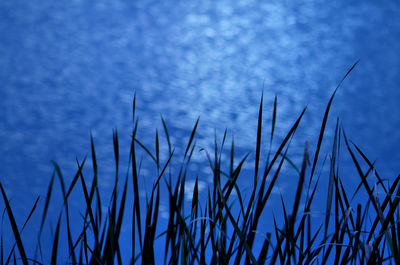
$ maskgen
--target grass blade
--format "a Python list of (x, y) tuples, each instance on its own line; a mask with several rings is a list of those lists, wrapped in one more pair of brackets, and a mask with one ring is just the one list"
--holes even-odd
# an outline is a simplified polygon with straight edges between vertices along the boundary
[(158, 131), (156, 128), (156, 138), (155, 142), (156, 150), (156, 158), (157, 170), (159, 170), (159, 166), (160, 168), (159, 163), (159, 142)]
[(254, 186), (256, 186), (258, 173), (260, 156), (261, 143), (262, 127), (262, 118), (263, 98), (263, 94), (262, 94), (259, 107), (258, 121), (257, 132), (256, 152), (255, 157), (255, 165), (254, 182)]
[(92, 163), (94, 174), (94, 176), (97, 176), (98, 169), (97, 164), (95, 149), (93, 137), (92, 133), (90, 133), (91, 148), (92, 158)]
[(151, 158), (155, 163), (156, 164), (157, 164), (157, 160), (154, 156), (149, 150), (149, 149), (144, 146), (138, 139), (134, 138), (134, 141), (139, 144), (139, 145)]
[(167, 141), (168, 146), (169, 154), (171, 154), (171, 149), (172, 151), (170, 139), (167, 127), (165, 121), (161, 115), (162, 126), (163, 124), (164, 131)]
[(330, 110), (333, 99), (338, 89), (346, 78), (358, 63), (360, 61), (357, 61), (347, 72), (338, 85), (331, 96), (327, 106), (325, 112), (318, 139), (317, 148), (315, 154), (310, 177), (310, 181), (309, 182), (311, 183), (317, 162), (321, 146), (327, 121), (329, 112)]
[(334, 181), (334, 174), (335, 169), (337, 141), (338, 131), (339, 120), (337, 120), (334, 139), (334, 144), (333, 142), (331, 161), (329, 178), (328, 189), (327, 200), (325, 218), (325, 222), (324, 237), (326, 237), (329, 224), (331, 209), (333, 195)]
[(28, 262), (24, 247), (21, 238), (15, 219), (7, 197), (2, 184), (0, 183), (0, 187), (5, 205), (6, 207), (7, 213), (9, 217), (10, 222), (17, 245), (21, 256), (22, 261), (24, 265), (28, 265)]
[(55, 174), (53, 171), (53, 173), (48, 187), (46, 196), (45, 201), (45, 203), (42, 216), (41, 223), (40, 225), (38, 238), (40, 238), (40, 237), (43, 227), (47, 213), (50, 200), (51, 196), (52, 190)]
[(184, 157), (186, 157), (186, 156), (188, 152), (194, 137), (199, 121), (200, 117), (199, 116), (192, 131), (188, 144), (185, 151)]
[(61, 215), (60, 213), (57, 224), (54, 238), (53, 243), (52, 252), (51, 261), (51, 265), (56, 265), (57, 263), (57, 258), (58, 246), (59, 240), (58, 242), (59, 237), (60, 223), (61, 219)]
[(116, 168), (116, 176), (118, 176), (119, 166), (119, 151), (118, 134), (117, 129), (114, 129), (113, 132), (113, 142), (114, 152)]

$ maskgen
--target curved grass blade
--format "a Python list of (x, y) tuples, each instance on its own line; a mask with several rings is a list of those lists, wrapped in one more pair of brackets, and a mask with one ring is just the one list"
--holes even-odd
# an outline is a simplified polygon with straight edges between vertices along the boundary
[(270, 244), (271, 244), (271, 233), (268, 232), (265, 239), (261, 250), (259, 255), (258, 262), (260, 264), (264, 264), (266, 261), (267, 256)]
[(39, 230), (39, 237), (38, 235), (39, 239), (43, 228), (43, 227), (47, 213), (50, 200), (52, 191), (53, 181), (54, 183), (55, 172), (53, 172), (50, 182), (48, 187), (46, 196), (45, 201), (45, 203), (42, 216), (41, 222)]
[(59, 166), (55, 161), (51, 160), (51, 162), (53, 165), (57, 174), (57, 175), (59, 178), (60, 183), (63, 195), (63, 198), (66, 198), (66, 190), (63, 176), (61, 170)]
[(78, 169), (76, 173), (75, 174), (74, 178), (71, 183), (65, 196), (64, 200), (65, 204), (67, 200), (74, 187), (76, 183), (79, 178), (79, 176), (82, 171), (84, 165), (86, 161), (86, 156), (82, 162), (82, 164), (78, 166)]
[[(62, 190), (62, 192), (66, 214), (67, 233), (68, 235), (68, 245), (70, 253), (71, 254), (74, 262), (76, 260), (74, 252), (71, 253), (71, 251), (73, 244), (71, 236), (70, 228), (69, 215), (69, 209), (68, 205), (67, 194), (65, 186), (64, 179), (62, 175), (61, 170), (59, 166), (54, 160), (51, 161), (54, 166), (59, 179)], [(78, 172), (81, 172), (83, 165), (86, 160), (86, 156), (81, 166), (80, 167), (78, 163), (78, 168), (79, 166)], [(70, 189), (71, 191), (73, 186), (74, 186), (77, 179), (77, 175), (73, 181), (71, 185)]]
[(31, 210), (22, 227), (20, 233), (22, 233), (22, 232), (30, 219), (34, 212), (37, 206), (40, 196), (38, 196), (34, 204), (34, 205)]
[(328, 117), (328, 116), (331, 106), (333, 99), (338, 89), (346, 78), (358, 63), (360, 61), (357, 61), (347, 72), (339, 83), (337, 87), (335, 89), (330, 99), (326, 108), (321, 127), (320, 132), (318, 139), (317, 148), (315, 154), (313, 163), (309, 182), (311, 183), (313, 178), (313, 176), (317, 162), (321, 146)]
[[(388, 194), (384, 200), (381, 207), (382, 207), (382, 211), (384, 211), (387, 205), (390, 201), (391, 196), (394, 194), (396, 187), (397, 187), (400, 180), (400, 176), (398, 176), (394, 181), (391, 186), (389, 190)], [(370, 230), (373, 231), (375, 230), (380, 220), (379, 218), (375, 218), (375, 220)], [(373, 233), (370, 233), (368, 237), (368, 241), (370, 241), (373, 235)]]
[[(387, 229), (390, 222), (394, 215), (398, 205), (399, 205), (400, 201), (400, 187), (398, 187), (397, 190), (395, 199), (394, 199), (393, 203), (390, 204), (390, 208), (382, 225), (378, 236), (375, 240), (373, 244), (373, 250), (378, 250), (378, 245), (379, 247), (380, 242), (384, 235), (387, 235), (386, 230)], [(399, 174), (398, 179), (400, 176)]]
[(350, 141), (352, 144), (356, 149), (365, 161), (367, 162), (368, 166), (372, 169), (375, 174), (376, 177), (378, 178), (379, 182), (384, 190), (385, 194), (386, 193), (388, 192), (386, 188), (383, 184), (383, 181), (376, 170), (375, 169), (374, 164), (370, 162), (370, 161), (366, 156), (356, 144), (350, 140)]
[(350, 154), (354, 164), (355, 165), (362, 182), (365, 189), (368, 195), (370, 200), (376, 211), (376, 212), (380, 217), (382, 224), (384, 223), (383, 217), (379, 214), (382, 212), (380, 208), (379, 210), (378, 207), (380, 207), (377, 203), (374, 197), (373, 193), (366, 180), (366, 174), (365, 176), (352, 150), (351, 149), (349, 144), (345, 133), (343, 129), (343, 134), (348, 151)]
[(155, 189), (159, 186), (159, 182), (164, 173), (170, 162), (172, 157), (173, 157), (174, 151), (173, 149), (172, 153), (171, 153), (169, 158), (163, 168), (156, 181), (153, 185), (152, 193), (154, 193)]
[(298, 174), (299, 175), (300, 175), (300, 171), (298, 167), (294, 164), (294, 162), (285, 155), (281, 153), (282, 154), (278, 154), (281, 156), (285, 159)]
[(136, 138), (134, 138), (134, 141), (139, 144), (139, 145), (151, 158), (155, 163), (156, 164), (157, 164), (157, 160), (151, 152)]

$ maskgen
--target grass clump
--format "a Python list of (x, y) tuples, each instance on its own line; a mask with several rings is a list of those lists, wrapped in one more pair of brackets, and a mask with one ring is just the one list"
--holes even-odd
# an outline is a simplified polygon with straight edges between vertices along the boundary
[[(189, 208), (185, 207), (185, 184), (187, 179), (188, 167), (195, 149), (195, 136), (199, 119), (195, 124), (186, 147), (181, 165), (177, 174), (173, 175), (170, 167), (174, 154), (165, 120), (161, 118), (168, 148), (168, 158), (163, 164), (160, 160), (160, 146), (158, 130), (155, 137), (155, 154), (148, 150), (136, 136), (139, 121), (135, 115), (135, 97), (133, 101), (133, 128), (129, 155), (130, 173), (121, 181), (119, 171), (119, 144), (117, 131), (112, 132), (116, 175), (109, 204), (105, 206), (101, 199), (98, 181), (98, 169), (94, 141), (91, 135), (91, 151), (93, 176), (89, 186), (83, 172), (86, 159), (77, 162), (78, 170), (68, 187), (59, 167), (54, 161), (54, 173), (51, 178), (42, 213), (35, 257), (29, 257), (24, 247), (22, 232), (36, 209), (37, 199), (23, 226), (19, 229), (3, 186), (0, 187), (15, 243), (11, 248), (6, 250), (3, 245), (3, 233), (1, 237), (1, 264), (147, 264), (383, 264), (400, 264), (400, 230), (398, 205), (400, 200), (399, 177), (386, 187), (373, 165), (357, 145), (349, 141), (338, 120), (336, 125), (332, 148), (329, 158), (330, 167), (326, 197), (326, 209), (323, 221), (318, 226), (312, 225), (311, 207), (317, 196), (317, 189), (320, 177), (314, 176), (331, 105), (336, 92), (336, 88), (326, 107), (313, 159), (310, 156), (309, 145), (305, 144), (302, 162), (298, 171), (297, 186), (291, 210), (286, 208), (287, 203), (282, 200), (282, 223), (278, 223), (274, 215), (264, 212), (285, 162), (294, 163), (287, 158), (290, 143), (306, 110), (302, 111), (274, 152), (270, 145), (265, 162), (261, 160), (263, 96), (260, 103), (255, 154), (253, 183), (251, 193), (244, 194), (237, 183), (249, 154), (245, 155), (238, 163), (234, 163), (234, 143), (232, 139), (230, 161), (222, 161), (222, 151), (226, 142), (226, 130), (220, 148), (215, 139), (215, 148), (212, 153), (205, 150), (212, 172), (213, 181), (204, 199), (199, 196), (199, 179), (196, 178)], [(45, 226), (55, 178), (60, 182), (63, 203), (52, 238), (51, 249), (42, 249), (42, 233)], [(137, 147), (143, 149), (155, 163), (157, 174), (143, 204), (139, 195), (141, 189), (139, 179), (140, 165), (137, 161)], [(361, 182), (353, 194), (346, 193), (339, 169), (338, 161), (341, 145), (349, 152)], [(79, 233), (73, 232), (71, 220), (70, 194), (80, 185), (84, 210), (80, 217), (82, 228)], [(125, 260), (121, 248), (123, 222), (128, 216), (131, 242), (129, 260)], [(159, 222), (160, 196), (169, 200), (169, 214), (166, 222)], [(360, 190), (364, 190), (368, 196), (368, 203), (364, 206), (360, 203), (353, 209), (351, 205), (352, 197)], [(270, 143), (273, 142), (278, 100), (275, 98), (272, 116)], [(268, 227), (260, 227), (259, 222), (266, 216), (270, 216), (272, 225)], [(366, 179), (372, 174), (379, 180), (371, 186)], [(378, 186), (385, 191), (384, 198), (377, 196)], [(61, 238), (66, 240), (66, 249), (59, 249)], [(229, 171), (223, 172), (222, 166), (224, 162)], [(133, 194), (132, 201), (128, 201), (127, 194)], [(362, 164), (369, 165), (367, 170), (362, 170)], [(255, 236), (257, 232), (262, 234), (262, 240)], [(342, 80), (354, 69), (355, 63)], [(160, 241), (165, 248), (157, 248)], [(74, 219), (75, 228), (78, 220)]]

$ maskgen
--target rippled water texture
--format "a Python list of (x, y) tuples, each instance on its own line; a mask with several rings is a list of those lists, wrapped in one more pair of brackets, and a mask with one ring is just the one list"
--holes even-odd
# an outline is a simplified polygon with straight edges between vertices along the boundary
[[(132, 126), (131, 108), (134, 90), (137, 96), (137, 113), (140, 118), (139, 138), (152, 149), (156, 127), (161, 131), (160, 113), (164, 116), (169, 128), (173, 143), (178, 147), (176, 157), (181, 156), (193, 125), (200, 115), (197, 146), (210, 150), (213, 146), (214, 129), (221, 140), (224, 129), (228, 128), (228, 137), (234, 135), (238, 157), (254, 149), (258, 107), (261, 95), (264, 90), (265, 147), (268, 146), (269, 129), (274, 96), (278, 95), (277, 143), (297, 117), (305, 105), (308, 109), (291, 147), (290, 157), (298, 163), (306, 140), (315, 143), (325, 107), (333, 90), (353, 63), (360, 58), (360, 63), (339, 90), (334, 101), (326, 137), (329, 146), (335, 121), (339, 115), (347, 133), (376, 164), (383, 178), (392, 178), (399, 172), (400, 120), (400, 58), (399, 54), (400, 24), (400, 9), (398, 1), (336, 1), (330, 2), (314, 0), (286, 1), (80, 1), (16, 1), (0, 1), (0, 178), (13, 200), (31, 201), (37, 194), (44, 194), (53, 169), (49, 160), (56, 160), (69, 180), (76, 168), (75, 157), (81, 159), (90, 152), (89, 134), (91, 130), (96, 143), (102, 179), (100, 184), (106, 191), (113, 183), (112, 129), (117, 127), (121, 138), (122, 156), (127, 157), (129, 137)], [(192, 169), (199, 173), (203, 187), (209, 182), (204, 169), (205, 154), (196, 150)], [(350, 163), (344, 160), (343, 172), (348, 181), (357, 181), (356, 175), (346, 174)], [(26, 214), (27, 206), (15, 204), (16, 212)], [(283, 178), (279, 185), (283, 192), (288, 185)]]

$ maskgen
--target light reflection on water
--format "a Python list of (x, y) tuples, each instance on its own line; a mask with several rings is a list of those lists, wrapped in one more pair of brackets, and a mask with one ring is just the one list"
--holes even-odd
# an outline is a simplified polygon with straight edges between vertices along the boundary
[[(264, 150), (268, 147), (269, 129), (274, 96), (278, 94), (278, 112), (275, 145), (282, 139), (305, 105), (308, 110), (292, 144), (290, 156), (299, 165), (305, 140), (315, 144), (325, 106), (334, 88), (348, 69), (358, 58), (362, 61), (340, 89), (335, 99), (326, 136), (328, 140), (333, 136), (333, 127), (336, 116), (340, 116), (349, 137), (355, 140), (378, 166), (384, 176), (391, 179), (398, 171), (400, 137), (395, 132), (400, 125), (399, 108), (400, 93), (397, 87), (399, 82), (400, 60), (396, 53), (399, 49), (400, 23), (398, 19), (400, 5), (395, 1), (337, 1), (328, 5), (323, 1), (289, 1), (254, 1), (204, 1), (200, 2), (96, 1), (65, 1), (36, 3), (21, 1), (0, 3), (0, 33), (2, 37), (0, 44), (0, 109), (2, 114), (0, 118), (0, 176), (11, 197), (17, 201), (31, 199), (37, 194), (44, 194), (52, 171), (50, 160), (58, 161), (68, 179), (75, 172), (75, 156), (81, 159), (90, 151), (89, 132), (93, 132), (102, 176), (101, 187), (108, 191), (113, 184), (112, 128), (117, 127), (121, 138), (121, 166), (127, 165), (129, 135), (131, 128), (131, 103), (134, 90), (137, 95), (137, 113), (140, 118), (139, 138), (148, 147), (154, 146), (155, 127), (162, 131), (161, 113), (169, 126), (172, 142), (177, 146), (176, 157), (181, 158), (192, 127), (200, 115), (197, 146), (212, 151), (215, 131), (220, 142), (224, 131), (228, 127), (227, 149), (234, 134), (238, 162), (245, 153), (254, 149), (259, 100), (263, 90), (265, 111)], [(210, 169), (204, 167), (206, 155), (196, 149), (191, 170), (199, 173), (203, 187), (209, 182)], [(283, 194), (291, 187), (284, 177), (279, 184), (279, 189)], [(25, 215), (25, 205), (15, 205), (17, 214)], [(167, 147), (164, 143), (161, 150), (165, 161), (167, 155)], [(143, 175), (152, 175), (151, 169), (142, 168)], [(293, 175), (293, 169), (286, 167), (285, 172)], [(344, 162), (344, 173), (350, 166), (348, 162)], [(250, 161), (245, 167), (249, 171), (253, 165)], [(245, 189), (249, 184), (245, 179), (242, 183)], [(353, 176), (348, 176), (349, 181), (356, 181)]]

